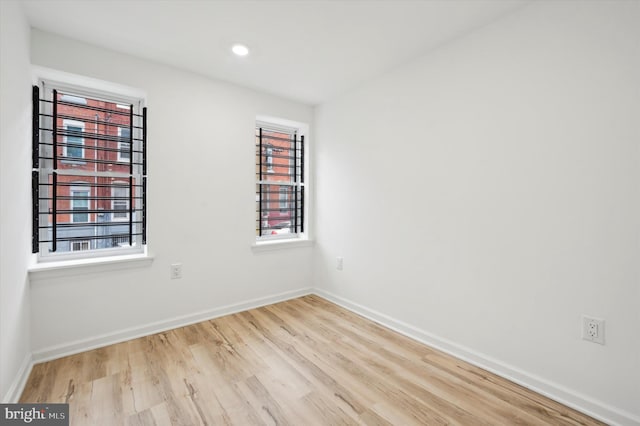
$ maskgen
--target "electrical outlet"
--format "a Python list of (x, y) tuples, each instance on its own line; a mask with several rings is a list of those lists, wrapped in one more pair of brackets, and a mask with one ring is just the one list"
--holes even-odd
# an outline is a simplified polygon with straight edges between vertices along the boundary
[(182, 278), (182, 264), (180, 263), (174, 263), (176, 264), (171, 264), (170, 269), (170, 275), (171, 279), (178, 279)]
[(582, 339), (603, 345), (605, 344), (604, 339), (604, 330), (605, 320), (591, 317), (584, 315), (582, 318)]
[(337, 270), (343, 270), (343, 258), (341, 257), (337, 257), (336, 260), (336, 266)]

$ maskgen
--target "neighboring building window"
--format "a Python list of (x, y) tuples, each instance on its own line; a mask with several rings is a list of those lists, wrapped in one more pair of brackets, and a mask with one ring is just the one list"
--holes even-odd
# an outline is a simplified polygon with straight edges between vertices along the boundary
[(72, 209), (71, 218), (73, 223), (84, 223), (89, 222), (89, 190), (85, 189), (71, 189), (71, 211)]
[(118, 161), (125, 162), (129, 162), (131, 158), (131, 151), (130, 144), (129, 140), (131, 135), (130, 128), (120, 127), (118, 129), (119, 134), (118, 149)]
[(289, 207), (288, 200), (288, 195), (290, 188), (286, 186), (281, 186), (279, 191), (279, 207), (282, 213), (287, 211)]
[(267, 172), (274, 172), (273, 165), (273, 148), (267, 146), (266, 151), (266, 160)]
[(64, 129), (63, 140), (63, 156), (69, 159), (80, 159), (84, 158), (84, 141), (83, 134), (85, 126), (83, 122), (67, 120), (63, 120)]
[(256, 237), (258, 241), (274, 238), (298, 238), (305, 237), (306, 198), (305, 169), (305, 142), (302, 128), (285, 126), (279, 124), (260, 122), (256, 126)]
[(81, 241), (71, 241), (71, 251), (85, 251), (90, 249), (90, 241), (88, 240), (83, 240)]
[(125, 89), (118, 87), (118, 94), (110, 92), (111, 84), (96, 82), (100, 87), (82, 87), (42, 80), (33, 89), (33, 131), (32, 198), (33, 202), (32, 249), (40, 261), (63, 259), (71, 252), (70, 258), (141, 253), (146, 243), (146, 112), (141, 98), (119, 95)]
[(125, 182), (121, 182), (117, 183), (124, 186), (116, 186), (112, 187), (112, 217), (114, 221), (119, 221), (128, 220), (129, 216), (129, 192)]

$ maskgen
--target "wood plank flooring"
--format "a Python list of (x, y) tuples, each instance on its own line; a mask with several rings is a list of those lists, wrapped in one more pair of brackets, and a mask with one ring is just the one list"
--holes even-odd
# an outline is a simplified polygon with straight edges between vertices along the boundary
[(416, 342), (339, 307), (317, 296), (299, 298), (35, 365), (19, 402), (69, 402), (71, 425), (356, 425), (434, 425), (447, 424), (470, 425), (597, 425), (602, 423), (499, 377)]

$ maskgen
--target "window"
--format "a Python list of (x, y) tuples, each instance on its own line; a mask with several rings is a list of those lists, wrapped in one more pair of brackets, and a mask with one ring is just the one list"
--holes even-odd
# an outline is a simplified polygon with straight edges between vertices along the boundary
[(256, 126), (255, 148), (256, 152), (256, 240), (260, 241), (277, 238), (305, 238), (305, 207), (307, 194), (305, 194), (305, 141), (301, 128), (263, 122), (259, 121)]
[(280, 187), (279, 200), (279, 207), (281, 212), (284, 213), (288, 210), (289, 207), (288, 202), (288, 195), (290, 188), (286, 186), (282, 186)]
[(273, 167), (273, 148), (269, 147), (266, 147), (266, 158), (267, 172), (274, 172)]
[(33, 145), (32, 184), (33, 218), (32, 251), (39, 254), (39, 262), (69, 258), (105, 256), (142, 252), (146, 243), (146, 110), (140, 97), (122, 95), (123, 89), (113, 93), (103, 87), (115, 87), (106, 83), (98, 88), (82, 87), (69, 84), (42, 80), (33, 89)]
[(81, 189), (73, 188), (71, 191), (71, 223), (84, 223), (89, 222), (89, 189)]
[(81, 241), (71, 241), (71, 251), (85, 251), (90, 249), (90, 241), (88, 240), (83, 240)]
[(117, 159), (121, 162), (129, 162), (131, 157), (130, 139), (131, 133), (129, 128), (123, 127), (119, 127), (118, 130), (119, 134), (118, 135), (119, 139), (118, 144), (118, 154)]
[(125, 182), (120, 182), (116, 183), (122, 186), (112, 186), (112, 215), (113, 221), (119, 221), (128, 220), (129, 214), (129, 197), (128, 188)]
[(64, 129), (63, 132), (63, 156), (67, 159), (80, 159), (84, 158), (84, 139), (82, 136), (84, 132), (84, 123), (70, 120), (63, 120)]

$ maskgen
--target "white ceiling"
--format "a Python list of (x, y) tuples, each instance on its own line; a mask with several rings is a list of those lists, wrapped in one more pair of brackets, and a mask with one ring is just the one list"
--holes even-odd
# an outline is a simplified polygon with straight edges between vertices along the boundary
[[(452, 39), (474, 30), (526, 4), (529, 0), (461, 0), (321, 1), (299, 0), (278, 1), (148, 0), (24, 0), (24, 6), (27, 17), (33, 27), (140, 57), (168, 64), (216, 78), (313, 105), (323, 102), (403, 63), (407, 62)], [(229, 51), (232, 43), (244, 43), (251, 49), (250, 55), (243, 58), (236, 57)]]

